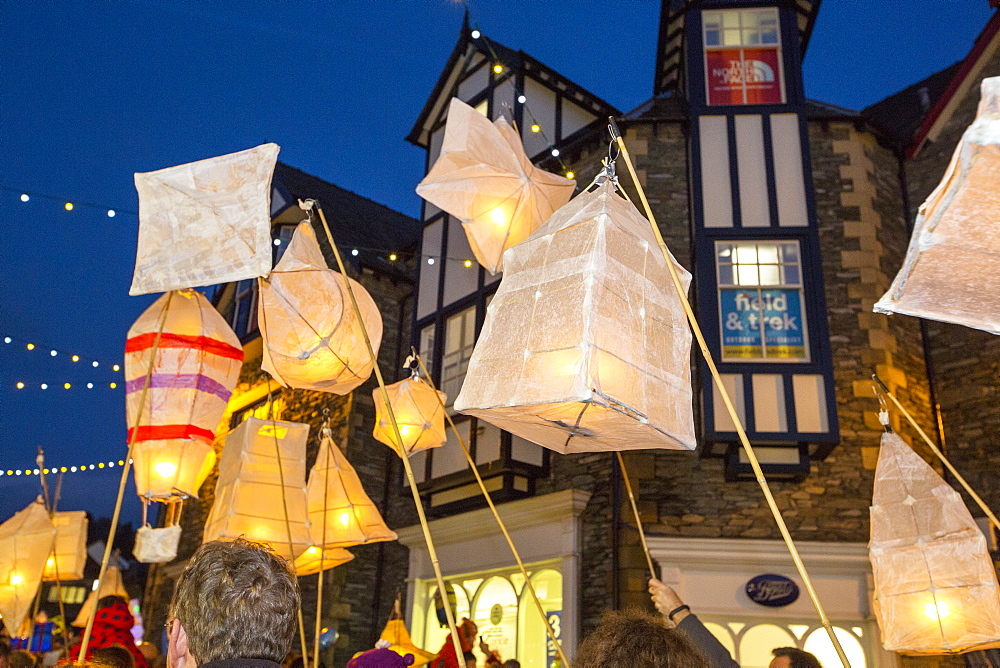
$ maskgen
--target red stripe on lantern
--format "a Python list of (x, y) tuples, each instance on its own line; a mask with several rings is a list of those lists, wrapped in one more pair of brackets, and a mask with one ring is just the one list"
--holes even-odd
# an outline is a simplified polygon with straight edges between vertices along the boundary
[[(159, 342), (159, 348), (185, 348), (199, 350), (218, 356), (233, 359), (242, 363), (244, 355), (242, 350), (217, 339), (204, 336), (190, 336), (163, 332)], [(156, 333), (149, 332), (126, 340), (125, 353), (139, 352), (153, 347), (156, 337)]]
[[(211, 443), (214, 439), (214, 432), (194, 425), (163, 425), (139, 426), (136, 441), (182, 439), (196, 437), (202, 438)], [(128, 439), (131, 440), (134, 428), (128, 428)]]

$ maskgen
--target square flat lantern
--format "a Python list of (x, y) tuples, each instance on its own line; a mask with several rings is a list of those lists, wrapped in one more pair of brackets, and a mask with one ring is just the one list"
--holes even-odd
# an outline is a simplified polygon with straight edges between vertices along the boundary
[(1000, 335), (1000, 187), (1000, 88), (1000, 77), (983, 79), (981, 100), (976, 119), (965, 132), (954, 153), (942, 180), (919, 209), (904, 264), (887, 292), (875, 305), (875, 312), (898, 313), (959, 324)]
[[(343, 395), (358, 387), (370, 377), (373, 367), (362, 333), (362, 324), (366, 328), (376, 355), (381, 342), (384, 321), (373, 299), (360, 283), (328, 268), (309, 221), (299, 224), (287, 249), (278, 264), (265, 280), (261, 281), (258, 305), (258, 322), (263, 341), (262, 368), (284, 386), (328, 392)], [(357, 317), (346, 289), (345, 280), (349, 281), (362, 315), (361, 321)]]
[[(447, 439), (445, 428), (444, 406), (448, 397), (442, 392), (436, 391), (417, 375), (386, 387), (402, 441), (402, 450), (408, 455), (431, 448), (440, 447)], [(374, 437), (401, 455), (401, 451), (380, 389), (376, 388), (372, 392), (376, 411)]]
[(139, 198), (139, 233), (135, 271), (130, 294), (136, 295), (212, 285), (265, 276), (270, 271), (272, 254), (269, 201), (271, 180), (279, 150), (277, 144), (269, 143), (247, 150), (151, 172), (134, 174)]
[(875, 611), (886, 649), (908, 654), (932, 654), (955, 653), (1000, 646), (1000, 590), (995, 569), (988, 552), (985, 538), (958, 494), (896, 434), (884, 434), (875, 476), (871, 523), (870, 555), (875, 585)]
[(86, 547), (88, 520), (85, 511), (61, 511), (55, 513), (52, 522), (56, 529), (56, 535), (53, 552), (46, 561), (42, 580), (48, 581), (53, 580), (69, 581), (83, 578), (87, 556)]
[(56, 531), (40, 498), (0, 525), (0, 614), (10, 637), (17, 637), (20, 626), (28, 616), (37, 591), (40, 585), (47, 558), (51, 553)]
[[(483, 329), (472, 355), (463, 388), (455, 403), (456, 410), (478, 417), (526, 439), (562, 453), (652, 448), (695, 449), (690, 372), (690, 330), (663, 258), (646, 220), (607, 183), (580, 195), (558, 211), (526, 241), (506, 252), (504, 277), (488, 309)], [(691, 275), (674, 262), (686, 288)]]
[[(291, 561), (312, 544), (309, 533), (305, 484), (305, 454), (309, 425), (249, 417), (228, 434), (219, 464), (219, 473), (214, 502), (205, 525), (204, 540), (232, 540), (241, 536), (270, 544), (276, 553)], [(289, 545), (289, 529), (291, 534), (291, 549)]]

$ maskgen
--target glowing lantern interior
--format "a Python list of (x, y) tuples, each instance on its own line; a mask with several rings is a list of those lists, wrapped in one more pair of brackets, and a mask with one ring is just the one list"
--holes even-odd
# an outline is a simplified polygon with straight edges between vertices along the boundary
[(303, 576), (316, 573), (339, 566), (354, 559), (354, 555), (344, 548), (332, 548), (321, 550), (319, 546), (314, 545), (309, 547), (296, 558), (293, 565), (296, 575)]
[(85, 511), (63, 511), (55, 513), (52, 521), (56, 529), (56, 537), (54, 545), (54, 553), (50, 555), (46, 561), (42, 580), (53, 580), (57, 578), (62, 581), (75, 580), (83, 577), (87, 558), (86, 545), (88, 522)]
[(921, 458), (895, 434), (884, 434), (876, 472), (871, 519), (870, 553), (876, 590), (876, 615), (886, 649), (909, 654), (957, 653), (1000, 645), (1000, 595), (996, 573), (988, 552), (985, 539), (959, 495)]
[(377, 355), (383, 331), (382, 319), (374, 300), (358, 282), (348, 278), (363, 317), (359, 321), (347, 294), (343, 275), (327, 267), (310, 222), (304, 222), (298, 225), (288, 248), (266, 280), (261, 281), (258, 320), (264, 344), (262, 367), (284, 386), (343, 394), (350, 392), (368, 379), (373, 369), (360, 327), (363, 321)]
[[(525, 242), (506, 252), (504, 277), (490, 305), (455, 408), (555, 451), (568, 452), (656, 448), (691, 450), (695, 447), (690, 376), (690, 331), (660, 251), (644, 218), (606, 182), (593, 192), (580, 195), (557, 212)], [(691, 275), (674, 263), (686, 288)]]
[[(442, 392), (436, 391), (426, 382), (415, 375), (386, 387), (399, 430), (403, 448), (408, 455), (427, 449), (441, 446), (446, 442), (445, 419), (443, 405), (448, 397)], [(376, 410), (374, 437), (381, 442), (391, 447), (400, 455), (400, 450), (380, 388), (376, 388), (372, 391)]]
[(10, 636), (16, 637), (20, 627), (29, 614), (36, 593), (41, 582), (47, 559), (51, 552), (56, 531), (43, 504), (39, 500), (31, 504), (0, 525), (0, 614)]

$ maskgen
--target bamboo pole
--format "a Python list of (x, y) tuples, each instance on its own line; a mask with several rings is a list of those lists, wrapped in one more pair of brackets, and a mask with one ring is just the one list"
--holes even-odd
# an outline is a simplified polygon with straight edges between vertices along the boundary
[[(122, 470), (115, 507), (97, 581), (97, 591), (99, 592), (105, 576), (117, 530), (122, 505), (129, 472), (131, 467), (134, 448), (136, 444), (145, 404), (153, 373), (153, 369), (169, 308), (174, 292), (170, 291), (165, 302), (154, 342), (150, 352), (150, 357), (136, 414), (136, 420), (129, 443), (127, 455)], [(85, 659), (97, 611), (95, 602), (95, 608), (89, 618), (84, 633), (76, 665), (85, 665)]]
[(996, 528), (1000, 530), (1000, 521), (979, 495), (973, 490), (969, 484), (927, 434), (919, 425), (912, 416), (881, 380), (878, 376), (873, 374), (873, 379), (919, 434), (926, 444), (948, 469), (985, 514)]
[(656, 578), (655, 568), (653, 563), (646, 539), (642, 523), (633, 492), (630, 480), (628, 475), (623, 457), (620, 451), (616, 451), (616, 454), (634, 515), (651, 578)]
[[(433, 389), (448, 423), (458, 440), (462, 450), (492, 513), (514, 557), (522, 576), (545, 626), (546, 632), (553, 643), (562, 663), (565, 668), (570, 668), (570, 664), (551, 625), (529, 577), (519, 553), (483, 481), (476, 465), (465, 443), (443, 401), (420, 355), (411, 347), (412, 355), (416, 360), (429, 385)], [(408, 456), (403, 450), (402, 441), (398, 440), (400, 456), (404, 458)]]
[[(63, 654), (68, 654), (68, 639), (67, 628), (68, 624), (66, 617), (62, 586), (57, 557), (57, 534), (53, 539), (53, 547), (52, 554), (57, 593), (59, 612), (63, 621), (61, 634), (63, 643), (62, 650)], [(44, 466), (44, 453), (39, 446), (39, 454), (37, 458), (40, 480), (43, 491), (43, 497), (50, 516), (50, 520), (54, 520), (59, 497), (58, 490), (54, 498), (50, 498)], [(56, 486), (61, 485), (61, 473)]]
[[(434, 571), (456, 654), (456, 658), (461, 664), (463, 653), (454, 616), (448, 603), (447, 590), (414, 475), (407, 457), (401, 457), (428, 551), (428, 555)], [(396, 442), (403, 442), (382, 374), (364, 322), (340, 252), (334, 240), (323, 210), (315, 201), (311, 203), (317, 210), (342, 277), (345, 288), (359, 323), (391, 424)]]
[[(325, 553), (327, 526), (327, 516), (329, 473), (329, 469), (332, 464), (332, 451), (328, 455), (327, 465), (324, 474), (323, 512), (320, 552), (320, 570), (318, 574), (314, 637), (314, 660), (319, 666), (319, 649), (320, 643), (324, 577)], [(332, 436), (329, 432), (329, 419), (325, 418), (321, 433), (321, 449), (333, 447)], [(323, 410), (328, 413), (328, 408)]]
[(672, 258), (663, 239), (622, 137), (612, 116), (608, 121), (613, 140), (617, 143), (636, 188), (651, 228), (669, 271), (673, 284), (704, 358), (730, 417), (736, 428), (738, 436), (777, 525), (819, 618), (845, 668), (850, 668), (850, 663), (835, 633), (816, 592), (778, 507), (739, 417), (718, 371), (673, 263)]

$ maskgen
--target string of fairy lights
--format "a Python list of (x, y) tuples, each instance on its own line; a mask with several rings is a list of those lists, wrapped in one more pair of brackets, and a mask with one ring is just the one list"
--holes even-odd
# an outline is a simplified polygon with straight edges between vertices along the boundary
[(35, 476), (42, 474), (47, 475), (52, 474), (81, 473), (124, 466), (126, 460), (110, 460), (75, 466), (58, 466), (38, 468), (12, 469), (0, 469), (0, 477)]
[[(3, 335), (3, 343), (29, 354), (47, 355), (52, 358), (65, 359), (72, 365), (79, 364), (90, 369), (109, 369), (114, 373), (119, 373), (121, 369), (121, 363), (111, 363), (84, 355), (63, 351), (13, 335)], [(61, 388), (66, 390), (75, 389), (94, 389), (99, 388), (116, 389), (120, 386), (120, 381), (87, 381), (79, 383), (67, 382), (39, 382), (31, 383), (24, 380), (17, 380), (14, 384), (15, 389), (21, 390), (33, 388), (44, 390)]]

